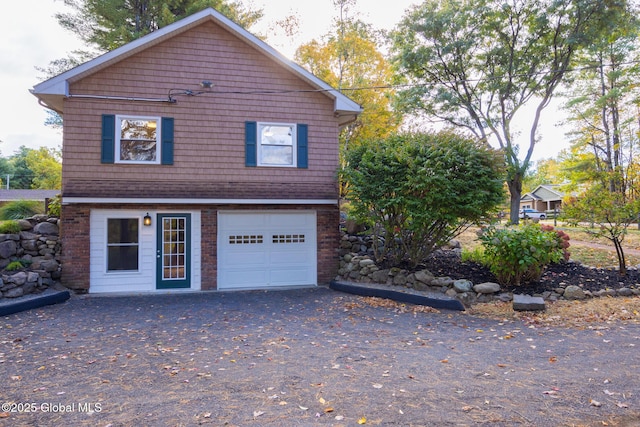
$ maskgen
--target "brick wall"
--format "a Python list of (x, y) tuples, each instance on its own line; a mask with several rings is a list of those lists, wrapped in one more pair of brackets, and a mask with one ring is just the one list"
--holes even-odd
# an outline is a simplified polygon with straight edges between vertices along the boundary
[(106, 204), (94, 205), (73, 204), (62, 206), (61, 225), (62, 251), (61, 259), (62, 267), (62, 285), (80, 292), (88, 291), (90, 284), (90, 208), (111, 209), (133, 209), (143, 211), (152, 211), (201, 210), (201, 228), (202, 278), (201, 289), (206, 290), (217, 289), (217, 210), (315, 210), (317, 214), (317, 264), (318, 284), (323, 286), (328, 284), (337, 274), (338, 264), (338, 250), (340, 238), (339, 229), (339, 208), (334, 205), (311, 206), (307, 205), (278, 206), (266, 205), (218, 205), (214, 206), (200, 205), (167, 205), (157, 206), (140, 204), (136, 205)]
[(62, 266), (61, 283), (68, 288), (78, 291), (87, 291), (89, 288), (90, 244), (90, 207), (86, 205), (63, 205), (61, 212), (61, 235), (62, 243), (61, 262)]

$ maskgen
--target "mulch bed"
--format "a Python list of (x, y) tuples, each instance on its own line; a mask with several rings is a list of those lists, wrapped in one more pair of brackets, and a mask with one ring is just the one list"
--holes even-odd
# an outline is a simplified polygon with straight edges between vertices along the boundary
[[(593, 292), (602, 289), (617, 289), (632, 286), (640, 283), (640, 271), (635, 268), (629, 268), (625, 276), (621, 276), (616, 269), (593, 268), (573, 262), (562, 262), (549, 265), (538, 282), (527, 284), (517, 288), (504, 289), (508, 291), (516, 291), (520, 293), (532, 294), (536, 293), (541, 294), (546, 291), (552, 291), (560, 286), (575, 285)], [(495, 276), (486, 267), (474, 262), (462, 262), (459, 255), (454, 251), (444, 250), (433, 254), (421, 267), (427, 269), (437, 276), (448, 276), (454, 279), (467, 279), (476, 284), (486, 282), (496, 282)]]

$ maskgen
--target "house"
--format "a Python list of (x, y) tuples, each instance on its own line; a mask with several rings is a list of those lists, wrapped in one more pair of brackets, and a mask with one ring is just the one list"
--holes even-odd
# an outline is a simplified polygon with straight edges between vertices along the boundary
[(520, 209), (531, 208), (542, 212), (549, 211), (553, 211), (561, 208), (562, 200), (564, 193), (559, 190), (560, 185), (556, 184), (544, 184), (538, 186), (531, 192), (525, 194), (521, 197), (520, 204)]
[(26, 189), (0, 189), (0, 205), (9, 202), (22, 200), (37, 201), (45, 203), (50, 199), (54, 198), (56, 195), (61, 194), (59, 190)]
[(336, 171), (338, 164), (338, 134), (341, 127), (355, 120), (361, 107), (210, 7), (35, 86), (32, 91), (41, 103), (64, 115), (62, 206), (62, 281), (68, 288), (93, 293), (116, 292), (152, 292), (166, 290), (256, 289), (326, 284), (336, 275), (339, 240), (338, 189)]

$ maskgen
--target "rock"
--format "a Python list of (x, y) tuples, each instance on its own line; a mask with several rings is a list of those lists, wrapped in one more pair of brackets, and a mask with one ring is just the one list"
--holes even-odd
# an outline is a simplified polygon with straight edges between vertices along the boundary
[(359, 261), (359, 266), (362, 268), (371, 266), (375, 265), (375, 262), (373, 260), (369, 259), (363, 259)]
[(473, 286), (473, 290), (478, 293), (481, 294), (490, 294), (495, 293), (500, 291), (500, 285), (496, 283), (490, 282), (486, 282)]
[(385, 269), (382, 270), (374, 271), (370, 276), (373, 281), (377, 283), (386, 283), (389, 277), (389, 270), (383, 270)]
[(508, 302), (513, 300), (513, 295), (510, 293), (502, 293), (498, 295), (498, 299), (503, 302)]
[(0, 257), (3, 258), (9, 258), (13, 256), (17, 253), (17, 245), (15, 241), (11, 240), (6, 240), (0, 243)]
[(466, 279), (458, 279), (460, 280), (455, 280), (453, 283), (453, 287), (458, 293), (462, 293), (469, 292), (473, 289), (473, 283), (470, 281)]
[(446, 296), (451, 297), (456, 297), (458, 293), (457, 292), (455, 289), (448, 289), (445, 293)]
[(59, 234), (59, 230), (58, 225), (47, 222), (41, 222), (34, 227), (33, 230), (35, 233), (45, 235), (57, 235)]
[(431, 285), (437, 287), (447, 287), (452, 286), (452, 285), (454, 281), (449, 277), (437, 277), (431, 281)]
[(404, 272), (399, 274), (398, 274), (394, 277), (393, 282), (394, 285), (401, 286), (405, 285), (407, 282), (407, 276)]
[(617, 290), (617, 294), (620, 296), (629, 296), (633, 295), (633, 292), (628, 288), (624, 287)]
[(430, 271), (426, 270), (421, 270), (415, 273), (415, 277), (416, 281), (426, 284), (431, 284), (434, 278), (435, 278), (433, 274)]
[(20, 297), (24, 295), (24, 291), (22, 287), (16, 287), (3, 292), (3, 296), (6, 298), (16, 298)]
[(16, 284), (16, 285), (20, 286), (26, 283), (27, 281), (28, 276), (26, 272), (21, 271), (17, 273), (10, 276), (9, 281)]
[(584, 292), (580, 287), (574, 285), (570, 285), (566, 287), (563, 295), (565, 299), (572, 300), (581, 300), (586, 298), (586, 296)]
[(546, 309), (545, 302), (542, 297), (535, 297), (527, 295), (521, 294), (514, 294), (513, 299), (513, 311), (541, 311)]
[(30, 221), (29, 221), (25, 219), (21, 219), (17, 221), (22, 231), (23, 230), (30, 230), (34, 227), (33, 226)]

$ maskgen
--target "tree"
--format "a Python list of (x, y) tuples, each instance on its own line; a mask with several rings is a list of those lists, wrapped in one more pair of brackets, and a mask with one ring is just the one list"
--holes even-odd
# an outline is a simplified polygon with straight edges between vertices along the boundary
[(640, 203), (636, 200), (630, 200), (622, 193), (609, 191), (606, 184), (598, 183), (585, 191), (579, 196), (564, 203), (563, 214), (574, 226), (581, 222), (587, 222), (595, 225), (595, 227), (585, 229), (586, 232), (598, 237), (603, 237), (612, 242), (615, 248), (619, 266), (619, 274), (623, 276), (626, 274), (626, 261), (622, 244), (630, 224), (636, 221), (640, 212)]
[(95, 48), (102, 53), (119, 47), (176, 21), (211, 6), (246, 29), (259, 20), (263, 15), (261, 10), (246, 10), (239, 2), (222, 0), (64, 0), (64, 3), (75, 10), (71, 13), (60, 13), (55, 16), (61, 26), (76, 34), (90, 47)]
[(637, 107), (640, 100), (640, 92), (637, 83), (640, 73), (638, 50), (639, 22), (635, 17), (636, 12), (624, 10), (620, 14), (625, 18), (618, 20), (619, 24), (611, 32), (596, 40), (577, 57), (580, 70), (572, 84), (568, 94), (571, 98), (566, 107), (571, 115), (570, 121), (574, 126), (572, 134), (572, 152), (574, 165), (581, 164), (580, 170), (587, 173), (582, 175), (583, 180), (604, 179), (609, 180), (602, 186), (612, 192), (626, 192), (634, 189), (628, 182), (636, 176), (637, 164), (634, 151), (638, 143)]
[(334, 21), (334, 27), (331, 33), (327, 34), (322, 41), (313, 40), (297, 49), (295, 60), (315, 75), (343, 92), (348, 90), (347, 95), (363, 107), (363, 113), (352, 123), (343, 128), (340, 135), (340, 150), (342, 162), (344, 162), (345, 154), (350, 148), (359, 145), (363, 141), (374, 138), (384, 138), (394, 133), (398, 128), (401, 118), (391, 107), (391, 92), (388, 88), (392, 81), (393, 74), (391, 65), (377, 47), (382, 38), (369, 25), (361, 21), (350, 18), (348, 14), (351, 5), (355, 4), (355, 0), (334, 0), (334, 4), (340, 8), (340, 18)]
[(375, 255), (378, 261), (388, 260), (396, 265), (406, 260), (415, 266), (426, 258), (431, 252), (463, 231), (471, 224), (481, 221), (503, 198), (502, 170), (499, 153), (451, 131), (436, 134), (408, 134), (367, 141), (348, 151), (346, 164), (341, 171), (341, 176), (348, 184), (348, 196), (352, 207), (351, 214), (357, 219), (371, 226), (374, 232), (375, 241), (384, 241), (382, 247), (374, 246)]
[[(532, 1), (528, 0), (448, 0), (440, 2), (428, 1), (414, 8), (403, 20), (392, 35), (399, 77), (410, 87), (400, 92), (398, 101), (405, 111), (420, 113), (471, 133), (487, 143), (497, 141), (504, 154), (507, 167), (506, 180), (510, 195), (510, 221), (518, 224), (518, 213), (524, 175), (529, 167), (538, 136), (537, 131), (542, 111), (547, 106), (572, 65), (575, 54), (616, 23), (616, 11), (625, 6), (624, 0), (575, 0), (571, 1), (549, 0)], [(521, 154), (514, 123), (518, 113), (527, 104), (535, 105), (535, 112), (529, 120), (528, 148)]]
[(41, 147), (36, 150), (30, 150), (26, 153), (25, 162), (30, 171), (33, 173), (31, 188), (38, 189), (61, 189), (62, 179), (62, 173), (61, 154), (59, 150), (51, 149), (45, 147)]

